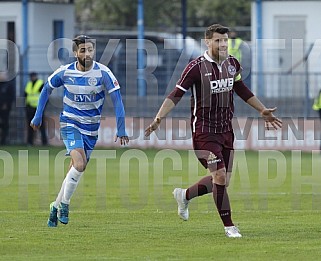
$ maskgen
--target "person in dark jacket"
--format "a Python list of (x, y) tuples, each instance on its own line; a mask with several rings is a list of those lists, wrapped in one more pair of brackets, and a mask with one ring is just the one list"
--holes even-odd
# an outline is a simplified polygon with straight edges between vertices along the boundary
[(3, 145), (7, 144), (7, 139), (9, 131), (9, 117), (13, 101), (14, 101), (15, 95), (15, 91), (14, 87), (11, 83), (11, 81), (8, 81), (5, 73), (0, 73), (0, 135), (1, 133), (0, 140), (0, 144)]

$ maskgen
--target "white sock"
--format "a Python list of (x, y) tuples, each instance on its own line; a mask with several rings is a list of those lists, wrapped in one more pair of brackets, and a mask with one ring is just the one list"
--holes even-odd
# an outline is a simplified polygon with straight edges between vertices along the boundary
[(61, 202), (66, 204), (70, 204), (70, 200), (77, 187), (78, 184), (83, 173), (78, 171), (72, 166), (66, 176), (64, 183), (64, 187), (62, 195)]
[(66, 182), (66, 177), (63, 181), (63, 184), (62, 182), (61, 188), (54, 203), (54, 207), (57, 208), (58, 208), (59, 205), (62, 199), (64, 191), (64, 189)]

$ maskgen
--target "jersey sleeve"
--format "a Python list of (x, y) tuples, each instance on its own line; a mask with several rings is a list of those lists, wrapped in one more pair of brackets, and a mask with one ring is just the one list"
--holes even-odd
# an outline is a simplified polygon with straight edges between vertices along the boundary
[(58, 88), (64, 85), (64, 81), (63, 78), (65, 70), (65, 68), (66, 67), (62, 66), (59, 68), (53, 73), (48, 77), (48, 81), (49, 87), (53, 88), (51, 89)]
[(238, 60), (235, 57), (231, 56), (232, 61), (231, 62), (235, 67), (236, 72), (234, 75), (234, 85), (233, 87), (235, 92), (240, 98), (246, 102), (246, 101), (254, 95), (251, 91), (244, 83), (242, 80), (241, 74), (242, 70), (242, 67)]
[(109, 94), (119, 89), (120, 89), (119, 83), (114, 75), (108, 67), (105, 67), (104, 71), (103, 69), (102, 71), (102, 75), (103, 83), (106, 89)]
[(200, 74), (195, 70), (197, 69), (195, 61), (191, 61), (186, 67), (172, 92), (166, 97), (170, 99), (175, 103), (173, 104), (177, 104), (185, 93), (193, 86), (196, 80), (196, 76)]
[(115, 134), (119, 137), (121, 137), (128, 136), (125, 129), (125, 111), (121, 95), (119, 89), (118, 90), (111, 92), (110, 95), (111, 98), (114, 106), (115, 116), (116, 116), (117, 134)]
[(234, 90), (238, 96), (240, 96), (245, 102), (254, 95), (248, 87), (244, 84), (242, 80), (241, 80), (234, 82)]
[(233, 58), (233, 64), (235, 64), (236, 73), (235, 73), (234, 77), (234, 81), (238, 81), (242, 80), (241, 74), (243, 70), (242, 66), (241, 65), (238, 60), (234, 57)]
[(192, 87), (197, 79), (200, 75), (197, 64), (197, 62), (198, 61), (194, 60), (188, 64), (185, 68), (181, 76), (176, 85), (176, 87), (186, 92), (188, 89)]

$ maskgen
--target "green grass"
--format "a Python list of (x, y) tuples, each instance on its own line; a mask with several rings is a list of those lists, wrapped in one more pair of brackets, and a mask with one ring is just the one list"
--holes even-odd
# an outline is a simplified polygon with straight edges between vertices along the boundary
[(0, 153), (0, 260), (197, 260), (321, 260), (320, 236), (321, 202), (321, 177), (320, 173), (321, 159), (320, 155), (308, 153), (268, 151), (260, 152), (237, 152), (235, 157), (234, 172), (229, 189), (234, 221), (239, 227), (243, 235), (242, 239), (230, 239), (225, 237), (222, 226), (210, 194), (193, 200), (190, 205), (190, 220), (186, 222), (179, 220), (176, 211), (177, 207), (171, 193), (176, 186), (186, 187), (196, 181), (207, 172), (196, 162), (193, 152), (168, 150), (100, 149), (95, 151), (82, 180), (72, 200), (69, 225), (60, 225), (56, 228), (48, 228), (46, 224), (50, 202), (54, 200), (62, 182), (65, 171), (68, 167), (69, 159), (64, 157), (64, 148), (48, 148), (2, 147)]

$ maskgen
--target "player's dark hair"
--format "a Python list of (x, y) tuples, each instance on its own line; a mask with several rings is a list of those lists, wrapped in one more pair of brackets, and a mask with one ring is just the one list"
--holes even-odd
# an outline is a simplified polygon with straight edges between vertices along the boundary
[(213, 35), (215, 32), (220, 34), (224, 34), (229, 32), (229, 28), (221, 25), (219, 24), (214, 24), (210, 26), (206, 29), (205, 34), (205, 39), (210, 39), (214, 36)]
[(76, 37), (72, 40), (73, 42), (73, 51), (77, 51), (79, 45), (82, 44), (87, 43), (89, 43), (87, 42), (92, 43), (92, 44), (95, 49), (95, 40), (92, 38), (88, 36), (84, 35), (80, 35)]

